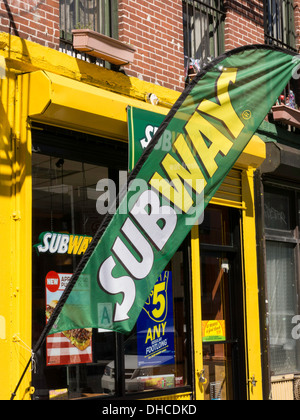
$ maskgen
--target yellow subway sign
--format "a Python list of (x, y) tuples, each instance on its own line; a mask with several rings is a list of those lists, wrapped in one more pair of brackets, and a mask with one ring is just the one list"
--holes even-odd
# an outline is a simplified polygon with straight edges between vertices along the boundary
[[(79, 328), (98, 328), (101, 323), (101, 308), (105, 305), (110, 315), (109, 329), (123, 333), (131, 331), (156, 281), (193, 226), (197, 222), (210, 201), (292, 76), (300, 61), (295, 55), (265, 46), (250, 46), (228, 52), (211, 63), (199, 74), (181, 96), (152, 138), (143, 154), (130, 175), (128, 186), (121, 195), (122, 199), (116, 213), (107, 215), (77, 268), (49, 324), (50, 333)], [(77, 288), (77, 281), (81, 275), (90, 280), (86, 295)], [(170, 144), (168, 150), (164, 147), (166, 138)], [(157, 311), (161, 310), (157, 301)]]

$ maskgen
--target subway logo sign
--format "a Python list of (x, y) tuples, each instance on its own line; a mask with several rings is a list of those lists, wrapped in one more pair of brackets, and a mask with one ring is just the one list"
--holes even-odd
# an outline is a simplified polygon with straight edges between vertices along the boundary
[(89, 236), (83, 235), (78, 235), (62, 233), (48, 232), (43, 232), (39, 237), (39, 243), (34, 246), (38, 254), (60, 254), (81, 255), (85, 253), (87, 249), (93, 238)]

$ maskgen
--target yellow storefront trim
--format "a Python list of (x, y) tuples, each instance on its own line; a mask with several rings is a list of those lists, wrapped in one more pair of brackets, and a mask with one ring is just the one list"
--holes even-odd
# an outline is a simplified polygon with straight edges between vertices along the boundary
[(0, 193), (1, 199), (0, 204), (1, 208), (0, 217), (0, 234), (3, 239), (0, 243), (1, 263), (1, 279), (0, 309), (1, 325), (0, 348), (0, 368), (1, 372), (0, 379), (0, 399), (9, 397), (9, 386), (12, 380), (17, 379), (11, 366), (12, 360), (17, 367), (18, 360), (13, 353), (13, 347), (11, 338), (12, 334), (12, 325), (13, 307), (14, 303), (13, 298), (13, 290), (16, 290), (16, 285), (13, 279), (12, 253), (15, 245), (15, 226), (12, 220), (13, 209), (15, 204), (12, 199), (13, 189), (13, 156), (10, 141), (10, 127), (8, 119), (9, 107), (9, 103), (13, 100), (12, 93), (9, 93), (13, 82), (8, 76), (6, 79), (0, 80), (0, 86), (3, 98), (1, 102), (0, 122), (1, 130), (0, 142), (1, 156), (0, 175), (1, 179), (0, 186)]
[[(34, 121), (101, 136), (113, 139), (127, 141), (128, 137), (127, 114), (127, 106), (138, 107), (153, 112), (153, 106), (145, 102), (140, 102), (135, 99), (122, 96), (115, 93), (111, 92), (75, 81), (68, 78), (44, 71), (39, 71), (20, 76), (19, 84), (23, 92), (27, 92), (28, 101), (27, 115)], [(154, 111), (164, 115), (168, 113), (168, 109), (157, 106)]]
[[(31, 355), (31, 339), (32, 335), (31, 314), (31, 298), (32, 294), (31, 285), (31, 259), (32, 251), (30, 242), (32, 233), (31, 224), (31, 152), (26, 120), (21, 117), (20, 105), (23, 100), (16, 89), (14, 72), (7, 71), (5, 79), (0, 80), (1, 95), (0, 130), (1, 161), (0, 170), (0, 204), (1, 208), (0, 227), (1, 278), (0, 312), (1, 320), (0, 353), (1, 366), (0, 385), (0, 399), (9, 399)], [(28, 370), (18, 394), (17, 399), (28, 398), (31, 374)]]
[(111, 71), (107, 69), (76, 58), (50, 48), (45, 47), (33, 42), (5, 33), (0, 33), (0, 54), (6, 59), (7, 67), (13, 68), (16, 73), (28, 73), (40, 70), (48, 71), (54, 74), (60, 75), (75, 81), (81, 82), (85, 85), (89, 85), (101, 88), (107, 91), (114, 92), (124, 96), (133, 98), (140, 101), (145, 101), (146, 96), (150, 93), (154, 94), (159, 98), (160, 104), (167, 108), (171, 107), (179, 97), (180, 93), (164, 87), (144, 81), (134, 77), (129, 77), (122, 73)]
[(245, 328), (246, 356), (246, 360), (248, 379), (248, 399), (253, 400), (259, 400), (263, 399), (262, 375), (261, 360), (260, 321), (259, 310), (259, 298), (257, 266), (256, 235), (255, 213), (254, 200), (254, 168), (250, 168), (242, 173), (243, 196), (243, 200), (247, 209), (243, 211), (242, 226), (242, 240), (244, 280), (244, 300), (245, 312), (244, 316)]
[[(170, 395), (152, 398), (151, 397), (151, 401), (188, 401), (192, 399), (192, 393), (180, 393), (178, 394)], [(143, 401), (147, 401), (149, 399), (143, 399)]]
[[(43, 123), (62, 127), (120, 140), (127, 141), (128, 137), (128, 130), (127, 105), (166, 115), (168, 112), (166, 108), (158, 107), (113, 93), (91, 86), (51, 73), (43, 71), (38, 71), (20, 76), (19, 87), (23, 92), (27, 92), (27, 114), (32, 120)], [(260, 166), (265, 158), (265, 144), (258, 136), (254, 136), (237, 162), (236, 167), (244, 168)]]
[(199, 230), (198, 226), (193, 226), (191, 233), (191, 249), (192, 271), (192, 286), (193, 294), (192, 298), (193, 304), (193, 328), (194, 350), (194, 360), (195, 370), (194, 374), (195, 388), (195, 400), (204, 400), (204, 387), (200, 380), (201, 375), (203, 371), (203, 356), (202, 333), (202, 317), (201, 294), (201, 274), (200, 251), (200, 247)]
[(234, 201), (226, 200), (227, 199), (222, 199), (214, 197), (210, 202), (210, 204), (214, 205), (218, 205), (230, 207), (240, 209), (245, 209), (245, 207), (244, 203), (242, 203), (240, 204)]
[(239, 158), (235, 166), (237, 168), (245, 169), (249, 168), (258, 168), (264, 161), (266, 157), (266, 146), (263, 140), (258, 136), (254, 135), (248, 144)]

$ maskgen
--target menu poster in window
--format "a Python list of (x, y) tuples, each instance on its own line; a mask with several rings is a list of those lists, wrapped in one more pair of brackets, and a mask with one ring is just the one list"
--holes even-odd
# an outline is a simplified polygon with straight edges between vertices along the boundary
[[(92, 329), (77, 329), (54, 334), (47, 337), (46, 346), (46, 362), (47, 366), (64, 365), (91, 363), (92, 361)], [(46, 293), (46, 319), (49, 319), (53, 311), (68, 283), (72, 276), (72, 274), (55, 273), (57, 272), (52, 271), (47, 274), (45, 281)], [(87, 288), (90, 283), (82, 277), (80, 286), (83, 290)]]
[(138, 356), (138, 363), (139, 367), (146, 366), (170, 365), (175, 363), (174, 328), (173, 305), (172, 272), (165, 271), (158, 279), (148, 299), (145, 304), (137, 322)]

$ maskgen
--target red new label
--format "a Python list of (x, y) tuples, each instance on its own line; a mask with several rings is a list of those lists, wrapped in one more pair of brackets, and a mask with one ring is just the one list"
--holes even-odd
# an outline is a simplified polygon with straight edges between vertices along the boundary
[(46, 277), (46, 287), (49, 291), (53, 293), (57, 291), (59, 289), (60, 285), (60, 279), (58, 273), (52, 271), (48, 273)]

